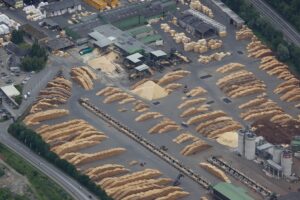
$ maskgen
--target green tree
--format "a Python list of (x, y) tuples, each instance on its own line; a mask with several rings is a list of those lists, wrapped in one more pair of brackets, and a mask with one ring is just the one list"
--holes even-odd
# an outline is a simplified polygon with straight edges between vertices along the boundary
[(284, 45), (281, 43), (280, 43), (277, 48), (277, 55), (279, 59), (279, 60), (283, 61), (287, 61), (290, 57), (289, 49)]
[(17, 30), (13, 30), (12, 33), (11, 41), (16, 44), (20, 44), (24, 42), (23, 35), (24, 37), (24, 35), (23, 31)]

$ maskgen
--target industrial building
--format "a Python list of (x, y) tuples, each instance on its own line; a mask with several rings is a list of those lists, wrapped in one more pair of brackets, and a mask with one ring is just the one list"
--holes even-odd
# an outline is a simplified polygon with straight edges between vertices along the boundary
[(191, 15), (193, 16), (201, 22), (202, 22), (208, 25), (209, 27), (213, 27), (213, 28), (219, 35), (220, 36), (226, 36), (227, 32), (226, 31), (226, 26), (218, 22), (204, 14), (203, 14), (200, 12), (193, 9), (190, 9), (183, 12), (183, 14), (187, 16)]
[(241, 18), (233, 11), (220, 0), (203, 0), (203, 2), (215, 9), (221, 11), (220, 13), (223, 13), (225, 18), (229, 20), (228, 21), (229, 23), (234, 25), (235, 27), (240, 28), (245, 24), (245, 21)]
[(74, 46), (74, 43), (70, 40), (69, 39), (64, 37), (65, 38), (57, 38), (47, 41), (46, 40), (44, 44), (49, 51), (65, 50)]
[(295, 136), (291, 141), (291, 148), (294, 153), (296, 153), (300, 152), (300, 136)]
[(95, 8), (98, 10), (103, 10), (107, 8), (108, 6), (112, 8), (114, 8), (119, 5), (119, 0), (84, 0), (86, 3)]
[(81, 2), (78, 0), (63, 0), (61, 1), (50, 3), (49, 4), (42, 7), (41, 10), (44, 16), (50, 17), (62, 15), (68, 13), (73, 13), (76, 11), (80, 11), (81, 9)]
[(125, 32), (110, 24), (106, 24), (95, 28), (94, 31), (89, 34), (95, 46), (101, 49), (104, 49), (113, 44), (116, 47), (124, 54), (127, 56), (138, 52), (141, 53), (146, 52), (144, 53), (149, 53), (154, 50), (153, 49), (147, 46), (138, 40), (134, 38), (128, 33)]
[(246, 159), (251, 160), (255, 159), (255, 155), (256, 145), (255, 140), (256, 142), (256, 135), (249, 129), (251, 128), (247, 128), (243, 130), (240, 130), (238, 133), (238, 152), (240, 155), (245, 157)]
[(213, 187), (212, 192), (216, 200), (255, 200), (248, 195), (247, 195), (245, 190), (243, 188), (235, 186), (229, 183), (221, 182), (219, 183)]
[(149, 36), (154, 35), (154, 30), (149, 26), (143, 25), (145, 26), (141, 26), (137, 27), (127, 30), (127, 32), (131, 34), (134, 38), (139, 39)]
[(158, 18), (164, 16), (168, 12), (176, 9), (176, 3), (171, 0), (161, 0), (163, 1), (153, 0), (155, 1), (136, 2), (138, 3), (131, 4), (114, 9), (110, 10), (100, 13), (100, 18), (105, 22), (110, 23), (123, 30), (127, 30), (137, 26), (145, 25), (149, 19)]
[(139, 53), (137, 53), (127, 56), (125, 60), (130, 64), (128, 65), (135, 65), (135, 66), (139, 64), (141, 64), (144, 59), (143, 58), (144, 56), (143, 55)]
[(217, 33), (215, 29), (209, 24), (191, 14), (186, 14), (179, 18), (178, 24), (188, 32), (195, 36), (195, 37), (202, 38), (206, 38), (212, 36)]
[(25, 24), (21, 26), (20, 29), (24, 31), (25, 35), (31, 39), (31, 40), (39, 42), (45, 41), (48, 37), (47, 36), (44, 32), (39, 29), (38, 29), (33, 26), (29, 24)]

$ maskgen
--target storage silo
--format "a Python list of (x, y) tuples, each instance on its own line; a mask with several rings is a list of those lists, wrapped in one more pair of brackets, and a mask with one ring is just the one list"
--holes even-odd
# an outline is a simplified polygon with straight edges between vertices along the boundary
[(281, 164), (283, 171), (283, 175), (287, 177), (291, 176), (292, 172), (292, 167), (293, 159), (292, 155), (293, 157), (292, 151), (288, 150), (284, 150), (281, 155)]
[(255, 159), (256, 141), (255, 143), (256, 137), (256, 135), (250, 131), (247, 131), (245, 134), (245, 158), (249, 160), (251, 160)]
[(274, 145), (273, 154), (273, 158), (272, 160), (278, 164), (280, 164), (281, 160), (281, 155), (283, 151), (283, 149), (280, 145), (276, 145), (275, 147)]
[(238, 153), (243, 156), (244, 156), (245, 152), (244, 150), (245, 148), (245, 131), (242, 129), (238, 131)]

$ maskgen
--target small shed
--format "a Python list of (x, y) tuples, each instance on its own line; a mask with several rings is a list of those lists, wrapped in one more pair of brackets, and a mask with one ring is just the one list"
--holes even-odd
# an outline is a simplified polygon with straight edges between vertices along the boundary
[(20, 92), (16, 89), (14, 85), (9, 85), (1, 87), (2, 92), (8, 97), (11, 97), (9, 98), (14, 97), (20, 95)]
[(152, 59), (157, 60), (164, 58), (166, 58), (167, 55), (168, 54), (161, 50), (157, 50), (155, 51), (150, 52), (150, 55)]
[(141, 62), (142, 62), (143, 55), (139, 53), (134, 53), (134, 54), (127, 56), (126, 59), (127, 60), (131, 63), (129, 64), (137, 64)]

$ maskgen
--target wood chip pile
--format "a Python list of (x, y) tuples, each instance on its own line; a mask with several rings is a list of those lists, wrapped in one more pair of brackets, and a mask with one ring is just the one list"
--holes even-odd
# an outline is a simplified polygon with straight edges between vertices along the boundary
[(221, 170), (213, 165), (212, 165), (209, 163), (204, 162), (199, 164), (200, 166), (201, 167), (205, 169), (212, 174), (221, 180), (225, 182), (231, 183), (231, 182), (227, 175)]
[(246, 96), (254, 94), (262, 93), (266, 91), (266, 86), (263, 81), (257, 79), (253, 73), (245, 70), (238, 70), (240, 71), (230, 73), (224, 77), (219, 79), (216, 84), (226, 95), (232, 98), (237, 98)]
[(65, 104), (71, 95), (72, 86), (72, 82), (62, 77), (57, 77), (51, 81), (47, 84), (46, 88), (40, 91), (39, 96), (38, 96), (36, 101), (32, 107), (29, 113), (33, 113), (42, 111), (58, 107), (58, 105)]
[(86, 90), (90, 90), (93, 89), (93, 80), (96, 80), (97, 78), (96, 74), (90, 69), (86, 66), (82, 66), (84, 67), (73, 67), (70, 73), (71, 73), (72, 79), (75, 81)]

